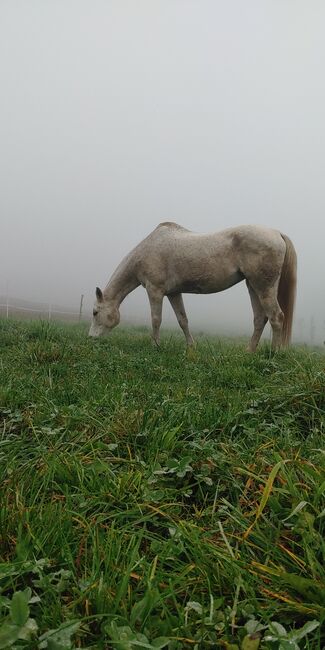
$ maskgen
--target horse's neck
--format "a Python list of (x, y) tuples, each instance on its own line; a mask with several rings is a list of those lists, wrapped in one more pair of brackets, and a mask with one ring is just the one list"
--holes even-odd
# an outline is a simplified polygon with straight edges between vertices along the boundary
[(105, 299), (116, 302), (117, 306), (121, 303), (128, 294), (138, 287), (140, 283), (136, 276), (135, 269), (135, 265), (131, 255), (128, 255), (119, 265), (113, 274), (104, 290), (104, 295)]

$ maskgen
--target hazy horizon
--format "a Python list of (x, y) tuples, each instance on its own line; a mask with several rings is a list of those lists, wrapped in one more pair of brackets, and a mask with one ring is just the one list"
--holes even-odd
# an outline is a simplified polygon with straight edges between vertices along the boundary
[[(209, 232), (244, 223), (264, 224), (284, 231), (293, 240), (298, 256), (298, 286), (295, 332), (304, 318), (306, 330), (313, 315), (319, 341), (325, 332), (325, 313), (322, 283), (324, 272), (325, 197), (324, 188), (325, 93), (322, 68), (325, 52), (323, 33), (325, 6), (321, 1), (248, 2), (208, 0), (141, 0), (137, 1), (31, 0), (27, 3), (5, 0), (0, 3), (0, 62), (1, 86), (0, 119), (0, 205), (2, 241), (0, 294), (78, 309), (81, 292), (85, 295), (85, 308), (91, 309), (96, 284), (103, 287), (123, 256), (161, 221), (173, 220), (194, 231)], [(238, 327), (238, 333), (250, 330), (253, 315), (245, 285), (241, 284), (221, 294), (206, 296), (183, 296), (191, 324), (213, 330)], [(126, 299), (121, 313), (137, 322), (149, 322), (149, 308), (144, 290), (138, 289)], [(164, 311), (168, 325), (174, 320), (166, 303)]]

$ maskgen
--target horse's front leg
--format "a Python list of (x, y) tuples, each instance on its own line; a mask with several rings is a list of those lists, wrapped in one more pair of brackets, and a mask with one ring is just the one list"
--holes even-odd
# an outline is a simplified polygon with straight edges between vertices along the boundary
[(156, 288), (151, 286), (146, 287), (150, 304), (151, 311), (152, 327), (152, 336), (155, 343), (159, 348), (160, 338), (160, 328), (162, 317), (162, 306), (164, 294), (160, 290)]
[(177, 318), (179, 324), (183, 332), (186, 339), (187, 346), (191, 346), (194, 345), (194, 340), (189, 330), (188, 323), (187, 315), (186, 314), (182, 296), (180, 293), (173, 295), (169, 295), (168, 298)]

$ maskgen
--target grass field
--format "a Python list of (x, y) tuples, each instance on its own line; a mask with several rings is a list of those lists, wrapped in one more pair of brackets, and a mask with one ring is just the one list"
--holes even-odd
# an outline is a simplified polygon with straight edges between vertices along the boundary
[(25, 647), (64, 650), (70, 648), (224, 648), (228, 650), (324, 648), (325, 588), (324, 551), (325, 487), (324, 422), (325, 404), (325, 356), (320, 352), (294, 348), (273, 356), (266, 345), (255, 355), (248, 355), (242, 343), (199, 337), (197, 349), (186, 354), (181, 336), (165, 334), (160, 351), (152, 348), (147, 331), (119, 329), (104, 341), (88, 340), (84, 327), (0, 321), (1, 422), (0, 451), (1, 504), (0, 517), (0, 649)]

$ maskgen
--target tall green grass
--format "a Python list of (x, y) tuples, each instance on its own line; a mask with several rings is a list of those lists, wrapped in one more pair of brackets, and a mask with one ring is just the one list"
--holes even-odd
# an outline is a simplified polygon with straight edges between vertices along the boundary
[(106, 340), (89, 340), (83, 327), (66, 327), (40, 322), (29, 323), (1, 322), (0, 327), (0, 403), (1, 407), (0, 458), (1, 497), (0, 508), (0, 649), (24, 647), (58, 650), (68, 648), (196, 648), (257, 649), (322, 648), (325, 641), (322, 628), (325, 613), (324, 528), (325, 459), (324, 455), (325, 357), (321, 352), (295, 348), (272, 355), (267, 345), (255, 355), (247, 354), (243, 344), (201, 336), (196, 349), (186, 353), (182, 338), (170, 333), (164, 336), (160, 351), (152, 348), (147, 331), (119, 329)]

